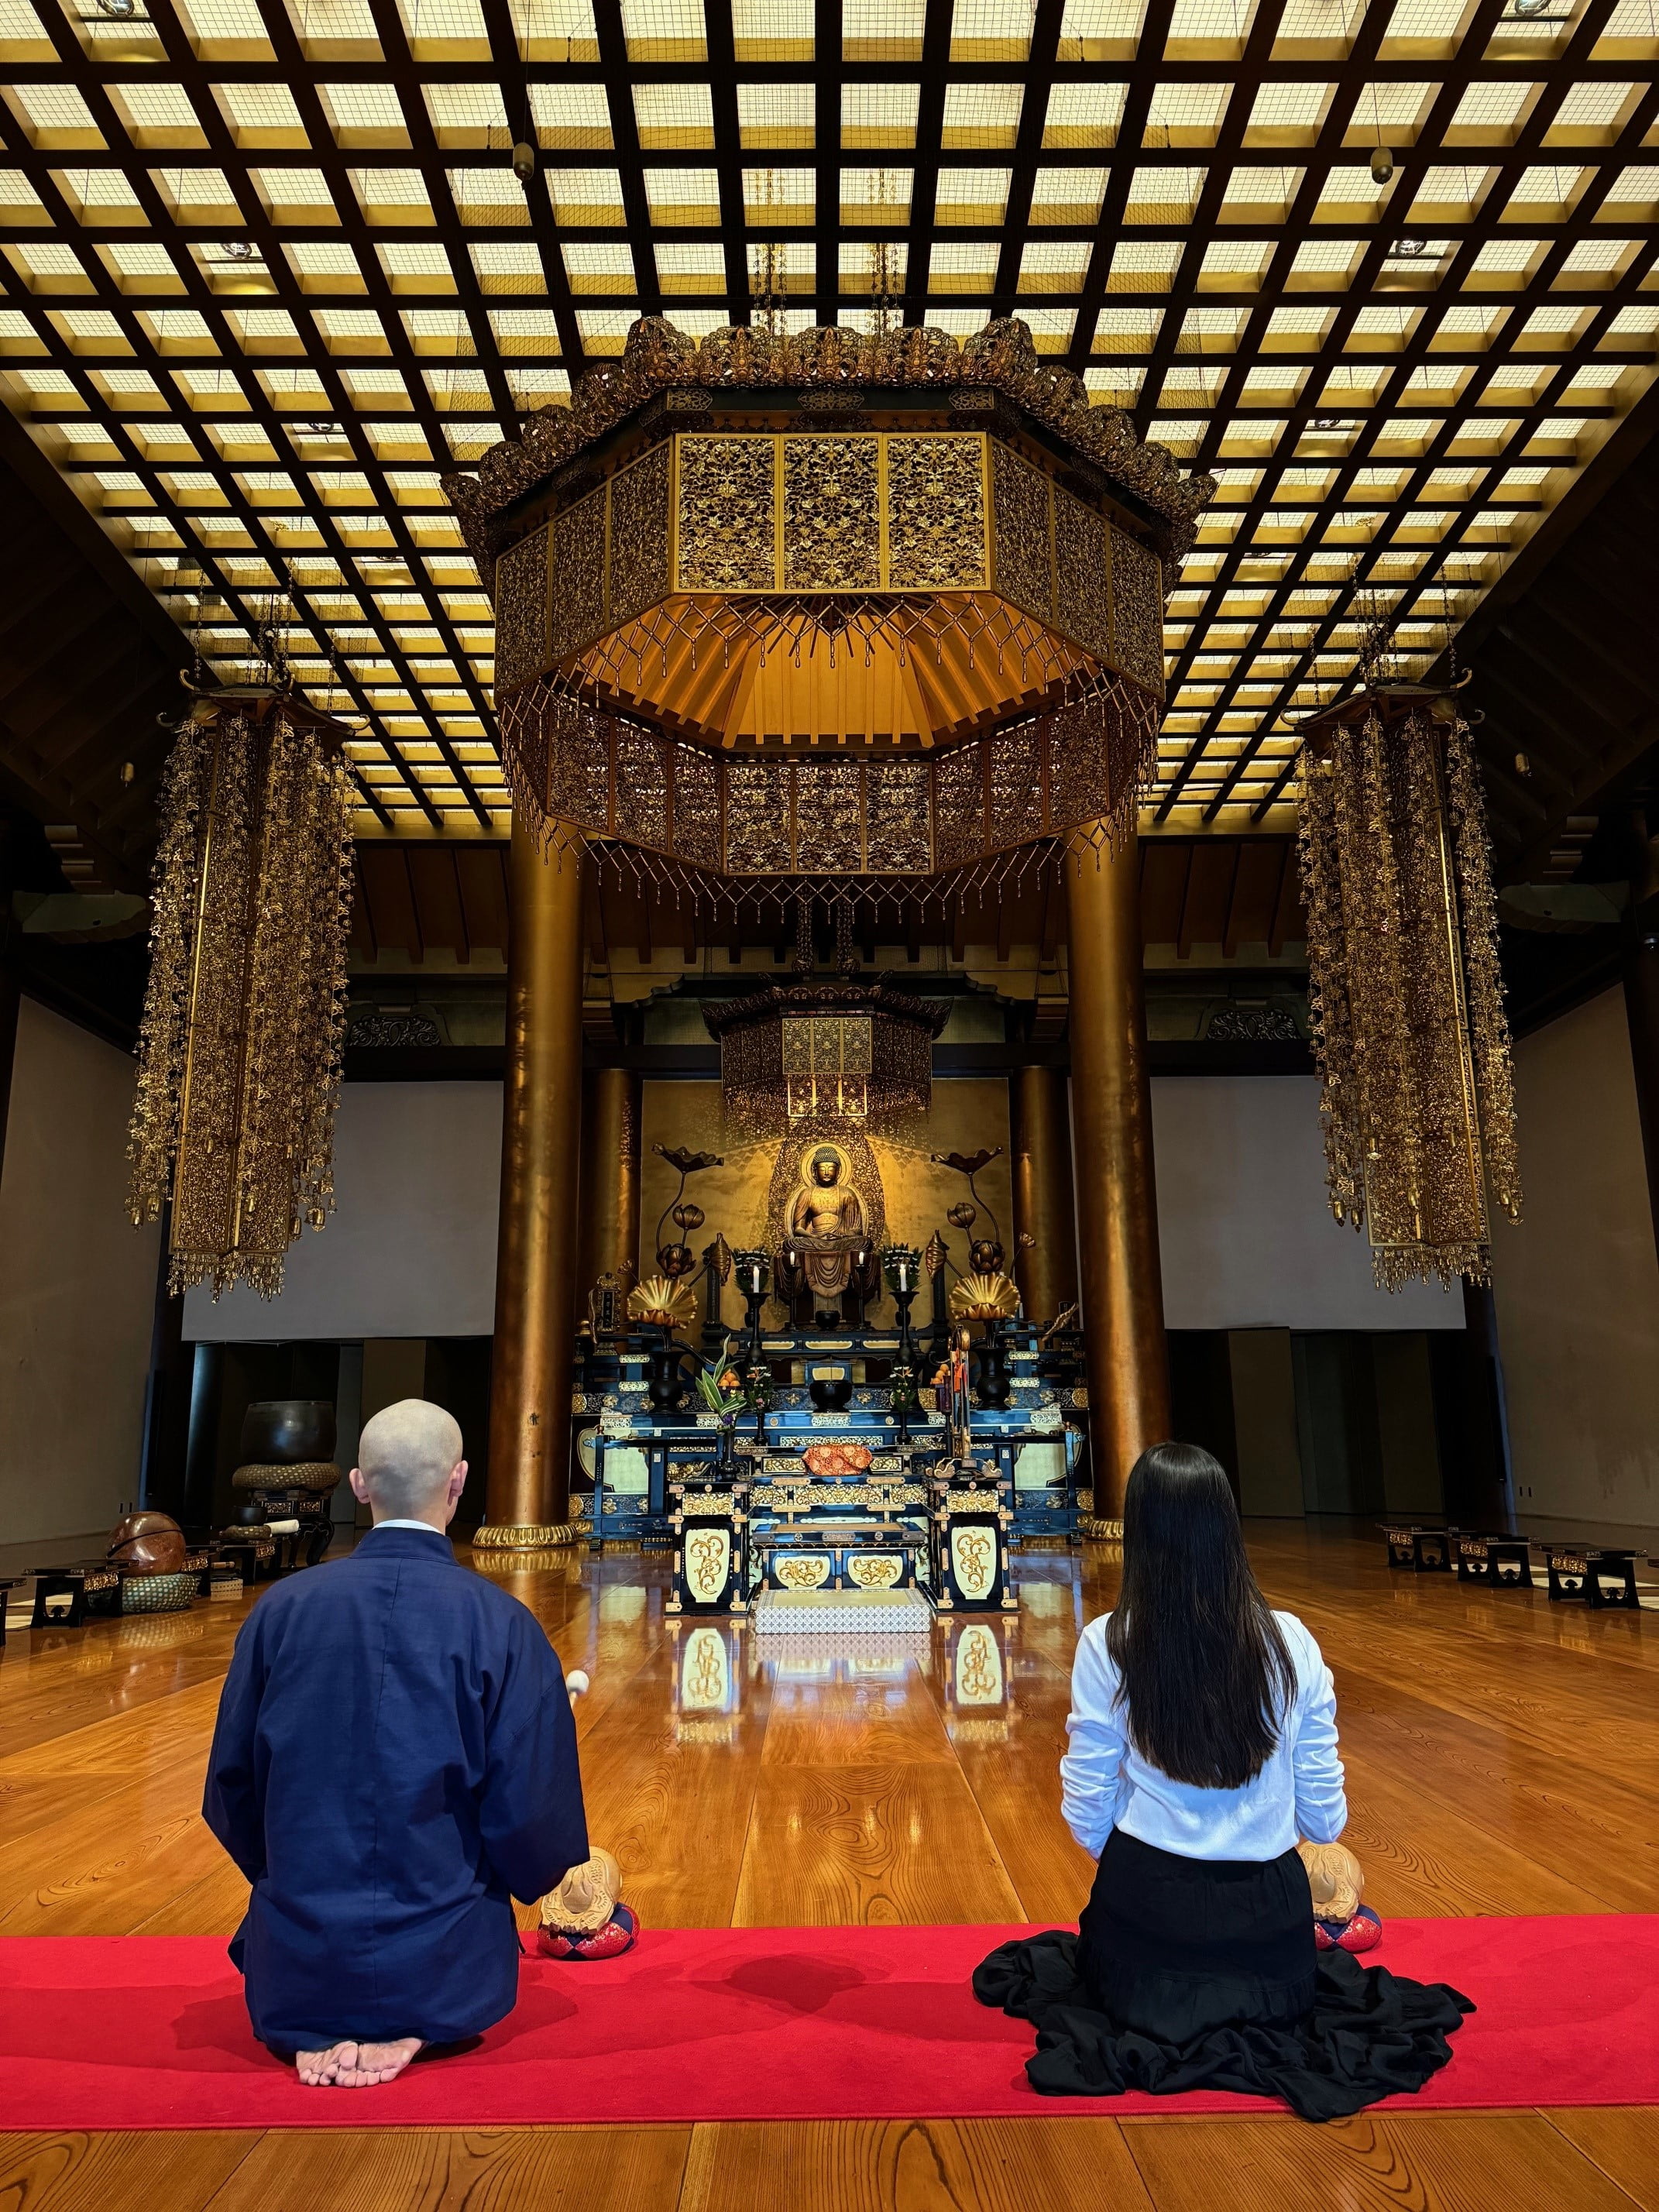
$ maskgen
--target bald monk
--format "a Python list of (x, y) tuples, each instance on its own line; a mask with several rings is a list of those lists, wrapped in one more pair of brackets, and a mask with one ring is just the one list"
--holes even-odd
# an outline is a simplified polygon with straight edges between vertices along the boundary
[(514, 2008), (520, 1951), (511, 1899), (538, 1899), (589, 1856), (571, 1705), (559, 1662), (537, 1620), (514, 1597), (458, 1564), (446, 1533), (467, 1476), (458, 1424), (438, 1406), (408, 1399), (374, 1416), (362, 1431), (350, 1486), (374, 1520), (349, 1557), (299, 1574), (265, 1591), (240, 1632), (217, 1717), (204, 1805), (206, 1821), (252, 1886), (247, 1914), (232, 1945), (256, 2035), (313, 2086), (367, 2087), (392, 2081), (422, 2048), (475, 2037)]

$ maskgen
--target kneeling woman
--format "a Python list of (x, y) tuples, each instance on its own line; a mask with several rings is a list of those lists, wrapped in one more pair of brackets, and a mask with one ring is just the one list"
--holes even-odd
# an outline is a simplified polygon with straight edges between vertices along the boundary
[(1053, 1932), (1003, 1946), (976, 1970), (975, 1995), (1037, 2025), (1037, 2049), (1026, 2070), (1044, 2094), (1095, 2095), (1204, 2087), (1281, 2097), (1305, 2118), (1337, 2118), (1396, 2092), (1417, 2090), (1451, 2055), (1446, 2038), (1472, 2006), (1455, 1991), (1365, 1968), (1345, 1950), (1316, 1951), (1312, 1896), (1296, 1842), (1334, 1843), (1347, 1819), (1331, 1677), (1312, 1635), (1293, 1614), (1269, 1611), (1248, 1563), (1236, 1506), (1224, 1470), (1203, 1450), (1170, 1443), (1142, 1454), (1126, 1489), (1123, 1583), (1117, 1608), (1085, 1628), (1075, 1656), (1062, 1807), (1073, 1836), (1100, 1863), (1078, 1936)]

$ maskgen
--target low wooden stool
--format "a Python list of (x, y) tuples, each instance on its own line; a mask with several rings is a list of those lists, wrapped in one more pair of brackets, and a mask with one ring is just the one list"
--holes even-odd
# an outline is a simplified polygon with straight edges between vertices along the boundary
[(121, 1577), (119, 1570), (103, 1560), (36, 1570), (33, 1608), (30, 1623), (32, 1631), (52, 1626), (78, 1628), (88, 1619), (118, 1615), (121, 1608)]
[(1594, 1609), (1640, 1609), (1636, 1578), (1636, 1552), (1633, 1548), (1577, 1545), (1552, 1542), (1544, 1545), (1547, 1560), (1548, 1595), (1552, 1602), (1581, 1602)]
[(1457, 1545), (1456, 1574), (1459, 1581), (1483, 1583), (1490, 1586), (1531, 1587), (1530, 1557), (1531, 1547), (1528, 1539), (1504, 1534), (1470, 1534), (1460, 1535)]
[(1418, 1572), (1449, 1571), (1452, 1569), (1455, 1532), (1443, 1528), (1425, 1528), (1407, 1523), (1380, 1524), (1389, 1548), (1389, 1568)]

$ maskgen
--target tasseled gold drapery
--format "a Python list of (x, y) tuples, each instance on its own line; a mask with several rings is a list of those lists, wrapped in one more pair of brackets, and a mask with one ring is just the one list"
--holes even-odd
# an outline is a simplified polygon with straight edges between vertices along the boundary
[(1367, 1230), (1377, 1283), (1393, 1290), (1414, 1279), (1489, 1280), (1488, 1205), (1513, 1222), (1521, 1210), (1509, 1033), (1503, 1005), (1490, 846), (1479, 778), (1466, 728), (1450, 700), (1413, 687), (1377, 688), (1305, 723), (1299, 848), (1308, 915), (1310, 987), (1331, 1204), (1337, 1219)]
[(332, 1144), (346, 1008), (346, 953), (353, 890), (352, 798), (338, 725), (277, 693), (201, 697), (179, 734), (166, 772), (155, 878), (150, 973), (139, 1044), (137, 1093), (129, 1141), (131, 1212), (136, 1223), (156, 1218), (170, 1199), (169, 1290), (175, 1294), (206, 1279), (217, 1294), (243, 1279), (268, 1297), (280, 1291), (286, 1253), (305, 1224), (320, 1228), (332, 1203)]

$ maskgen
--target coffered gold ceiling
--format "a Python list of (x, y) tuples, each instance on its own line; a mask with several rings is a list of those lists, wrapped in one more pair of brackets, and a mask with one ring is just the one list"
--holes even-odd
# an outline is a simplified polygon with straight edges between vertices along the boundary
[[(9, 404), (215, 668), (234, 675), (275, 617), (309, 696), (353, 718), (366, 827), (500, 829), (507, 804), (494, 741), (490, 610), (438, 483), (619, 349), (635, 314), (663, 313), (696, 336), (768, 299), (784, 325), (867, 320), (881, 281), (901, 317), (969, 334), (994, 315), (1023, 315), (1039, 348), (1220, 487), (1169, 604), (1170, 688), (1155, 812), (1170, 823), (1262, 820), (1293, 771), (1292, 717), (1333, 695), (1370, 623), (1392, 623), (1404, 674), (1422, 669), (1648, 382), (1659, 340), (1657, 0), (0, 0), (0, 386)], [(512, 171), (514, 141), (537, 149), (527, 189)]]

